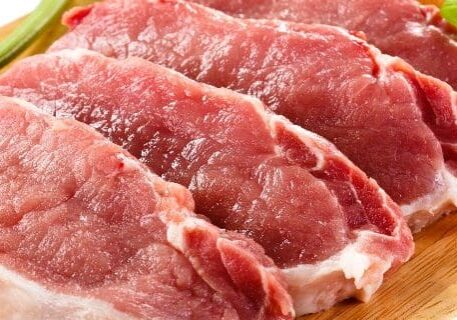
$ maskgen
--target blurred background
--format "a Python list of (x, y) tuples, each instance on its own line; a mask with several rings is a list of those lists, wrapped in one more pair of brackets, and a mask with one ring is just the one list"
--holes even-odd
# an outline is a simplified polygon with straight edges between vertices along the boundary
[(20, 17), (21, 17), (32, 11), (38, 4), (41, 0), (19, 0), (12, 3), (12, 1), (0, 1), (0, 25), (4, 25), (13, 21)]

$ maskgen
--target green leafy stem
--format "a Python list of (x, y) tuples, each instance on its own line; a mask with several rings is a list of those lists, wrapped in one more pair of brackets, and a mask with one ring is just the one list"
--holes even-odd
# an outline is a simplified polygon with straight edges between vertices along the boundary
[(455, 26), (457, 26), (457, 0), (446, 0), (441, 7), (441, 13), (442, 17)]
[(69, 0), (42, 0), (38, 6), (30, 15), (26, 17), (20, 25), (0, 43), (0, 68), (8, 63), (29, 46), (44, 29), (63, 11)]

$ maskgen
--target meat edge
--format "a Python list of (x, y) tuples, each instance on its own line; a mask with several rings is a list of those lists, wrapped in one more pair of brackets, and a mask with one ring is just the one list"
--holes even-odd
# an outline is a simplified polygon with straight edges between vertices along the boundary
[[(397, 212), (397, 226), (391, 235), (385, 235), (368, 230), (355, 231), (354, 236), (356, 240), (328, 259), (315, 264), (304, 264), (291, 268), (282, 269), (289, 287), (289, 292), (293, 298), (295, 311), (298, 316), (322, 311), (331, 307), (335, 304), (349, 298), (354, 297), (363, 302), (368, 302), (381, 285), (385, 275), (394, 271), (403, 263), (409, 260), (414, 252), (414, 245), (410, 230), (406, 222), (397, 210), (388, 210), (392, 212)], [(332, 144), (312, 133), (292, 123), (282, 116), (274, 115), (268, 120), (272, 123), (279, 122), (294, 132), (303, 140), (308, 140), (312, 136), (312, 141), (319, 141), (322, 146), (316, 145), (316, 149), (329, 148), (337, 149)], [(389, 207), (387, 194), (379, 186), (379, 191), (385, 206)], [(336, 150), (336, 155), (344, 157), (340, 152)], [(377, 185), (373, 179), (367, 178), (372, 183)], [(382, 252), (382, 256), (373, 252)]]
[[(264, 307), (269, 313), (265, 314), (266, 319), (273, 319), (273, 314), (288, 319), (295, 316), (291, 297), (285, 288), (284, 277), (270, 259), (257, 252), (246, 247), (247, 243), (243, 244), (239, 243), (240, 239), (233, 239), (225, 237), (225, 230), (219, 229), (208, 222), (196, 216), (187, 209), (194, 207), (193, 199), (173, 193), (174, 189), (186, 189), (182, 186), (172, 182), (168, 182), (156, 177), (142, 164), (120, 152), (119, 156), (125, 164), (125, 167), (143, 171), (145, 181), (149, 184), (160, 200), (158, 204), (159, 218), (165, 224), (168, 244), (183, 255), (187, 259), (194, 270), (203, 280), (210, 287), (216, 292), (221, 292), (218, 288), (211, 286), (211, 275), (205, 276), (206, 267), (200, 265), (199, 257), (186, 252), (189, 243), (183, 241), (179, 243), (174, 239), (184, 239), (188, 232), (193, 230), (189, 226), (197, 226), (211, 234), (210, 241), (223, 242), (231, 246), (237, 253), (239, 262), (253, 264), (255, 270), (260, 276), (265, 295)], [(30, 306), (34, 312), (41, 312), (54, 311), (48, 316), (57, 318), (60, 311), (68, 315), (68, 310), (58, 310), (68, 304), (67, 300), (78, 300), (74, 307), (76, 312), (68, 318), (58, 318), (62, 319), (134, 319), (116, 310), (112, 304), (95, 298), (84, 298), (78, 295), (70, 295), (52, 291), (0, 265), (0, 288), (11, 292), (22, 293), (24, 297), (30, 296), (31, 301), (38, 302)], [(26, 101), (15, 98), (0, 96), (3, 99), (12, 101), (17, 105), (34, 113), (44, 115), (48, 118), (53, 117)], [(57, 131), (66, 126), (65, 122), (51, 123), (52, 128)], [(220, 264), (228, 272), (230, 264), (238, 261), (225, 261), (221, 258)], [(89, 303), (94, 300), (101, 305), (99, 307), (90, 305), (85, 308), (84, 303)], [(224, 251), (216, 245), (217, 253), (222, 256)], [(8, 299), (9, 295), (2, 296), (0, 291), (0, 301)], [(6, 282), (2, 278), (2, 271), (9, 275), (4, 277)], [(58, 298), (64, 299), (64, 304), (59, 304)], [(11, 302), (13, 306), (18, 304), (14, 298)], [(8, 288), (8, 281), (16, 279)], [(39, 313), (40, 318), (47, 314)], [(90, 129), (100, 136), (94, 129)], [(81, 318), (74, 318), (80, 314)], [(96, 312), (92, 314), (93, 307)], [(234, 281), (234, 286), (238, 285)]]

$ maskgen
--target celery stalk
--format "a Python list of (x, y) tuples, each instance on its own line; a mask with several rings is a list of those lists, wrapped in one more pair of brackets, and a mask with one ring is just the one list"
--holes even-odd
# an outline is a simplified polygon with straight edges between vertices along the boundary
[(441, 6), (441, 13), (442, 17), (455, 26), (457, 26), (457, 0), (447, 0), (443, 2), (445, 3)]
[(62, 12), (69, 0), (42, 0), (35, 10), (28, 16), (25, 19), (19, 26), (0, 43), (0, 67), (4, 66), (12, 60), (30, 45), (33, 41), (45, 28), (52, 21)]

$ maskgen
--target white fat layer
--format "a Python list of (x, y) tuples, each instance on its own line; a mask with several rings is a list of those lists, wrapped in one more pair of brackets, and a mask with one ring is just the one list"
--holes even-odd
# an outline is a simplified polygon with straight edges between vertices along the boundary
[(310, 171), (321, 170), (324, 166), (326, 162), (325, 156), (326, 156), (322, 150), (324, 147), (329, 152), (334, 154), (338, 153), (337, 148), (326, 139), (291, 122), (283, 116), (273, 114), (269, 114), (268, 119), (270, 123), (270, 128), (275, 128), (275, 123), (280, 123), (291, 132), (295, 134), (303, 143), (305, 145), (313, 151), (313, 155), (317, 158), (317, 162), (315, 167), (311, 168)]
[(441, 181), (441, 187), (437, 188), (434, 192), (418, 199), (411, 203), (401, 206), (409, 225), (414, 232), (417, 232), (430, 223), (453, 210), (457, 205), (457, 179), (448, 169), (444, 167), (438, 176), (437, 181)]
[(289, 290), (295, 303), (294, 306), (298, 316), (305, 314), (318, 312), (328, 308), (336, 303), (349, 297), (354, 296), (363, 301), (368, 301), (376, 290), (380, 287), (385, 272), (390, 269), (393, 259), (391, 255), (386, 258), (382, 258), (374, 255), (368, 254), (363, 251), (364, 246), (368, 245), (372, 236), (373, 238), (373, 232), (367, 231), (362, 231), (358, 233), (359, 241), (349, 245), (335, 255), (321, 262), (314, 264), (305, 264), (283, 270), (289, 285)]
[[(188, 217), (184, 221), (177, 222), (170, 220), (165, 215), (161, 215), (161, 219), (167, 226), (167, 240), (172, 246), (186, 256), (187, 246), (184, 236), (186, 230), (202, 229), (203, 228), (209, 232), (212, 226), (200, 219)], [(262, 280), (263, 289), (265, 293), (270, 294), (270, 285), (273, 283), (277, 283), (277, 279), (273, 276), (273, 272), (277, 269), (266, 267), (259, 263), (257, 263), (257, 271)], [(202, 267), (196, 260), (191, 257), (187, 257), (193, 266), (195, 271), (204, 279), (204, 271)], [(281, 306), (283, 314), (286, 314), (290, 312), (291, 301), (287, 300), (285, 290), (283, 294), (283, 300)], [(216, 246), (219, 250), (221, 244), (224, 242), (230, 242), (236, 245), (234, 241), (220, 237), (216, 238)], [(250, 258), (255, 259), (255, 257), (251, 256), (249, 252), (243, 250), (245, 254), (250, 256)], [(213, 290), (218, 291), (210, 282), (208, 285), (213, 288)], [(283, 286), (278, 283), (279, 288)]]
[[(375, 241), (374, 237), (381, 238), (385, 236), (369, 231), (356, 231), (357, 241), (347, 246), (341, 251), (329, 258), (316, 264), (302, 265), (282, 270), (285, 275), (294, 304), (297, 316), (321, 311), (330, 308), (336, 303), (351, 297), (355, 297), (363, 301), (368, 301), (378, 289), (382, 283), (384, 274), (391, 268), (394, 257), (394, 252), (385, 252), (381, 255), (368, 254), (362, 249)], [(296, 134), (306, 146), (310, 148), (318, 160), (316, 166), (310, 170), (320, 170), (325, 166), (327, 154), (332, 154), (345, 161), (348, 166), (356, 168), (354, 164), (343, 155), (334, 145), (323, 138), (298, 126), (294, 125), (284, 117), (268, 114), (271, 128), (275, 127), (274, 123), (281, 123), (291, 132)], [(389, 213), (388, 196), (379, 186), (378, 191), (382, 199), (384, 206)], [(398, 237), (402, 230), (403, 224), (398, 222), (392, 235)], [(377, 185), (375, 181), (370, 179), (371, 183)]]
[(167, 227), (167, 241), (176, 249), (183, 253), (187, 252), (187, 245), (184, 239), (185, 230), (192, 230), (205, 227), (205, 222), (200, 219), (195, 219), (188, 217), (182, 221), (178, 222), (170, 221), (165, 213), (160, 215), (161, 220)]
[(51, 291), (45, 288), (38, 283), (25, 278), (15, 272), (0, 265), (0, 318), (7, 320), (38, 320), (43, 319), (80, 320), (122, 320), (135, 319), (114, 309), (112, 305), (101, 300), (64, 294)]

